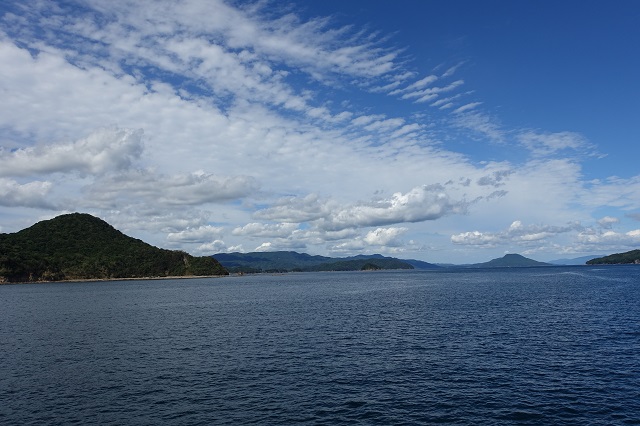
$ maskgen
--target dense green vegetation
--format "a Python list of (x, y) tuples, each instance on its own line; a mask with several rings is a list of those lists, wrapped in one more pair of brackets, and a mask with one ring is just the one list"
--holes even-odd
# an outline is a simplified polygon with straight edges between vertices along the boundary
[(634, 250), (626, 252), (614, 254), (590, 260), (586, 262), (588, 265), (607, 264), (640, 264), (640, 250)]
[(212, 257), (194, 257), (184, 252), (161, 249), (125, 235), (102, 220), (88, 214), (75, 213), (59, 216), (50, 220), (40, 222), (28, 228), (13, 234), (0, 234), (0, 282), (51, 281), (77, 279), (103, 279), (206, 275), (224, 275), (229, 273)]
[[(231, 272), (253, 273), (268, 272), (300, 272), (323, 271), (351, 271), (381, 269), (413, 269), (414, 267), (406, 261), (394, 258), (377, 255), (364, 255), (342, 258), (334, 258), (322, 256), (312, 256), (307, 254), (290, 251), (278, 251), (274, 252), (232, 253), (222, 253), (214, 255), (222, 265)], [(430, 265), (425, 262), (421, 262), (426, 265)]]

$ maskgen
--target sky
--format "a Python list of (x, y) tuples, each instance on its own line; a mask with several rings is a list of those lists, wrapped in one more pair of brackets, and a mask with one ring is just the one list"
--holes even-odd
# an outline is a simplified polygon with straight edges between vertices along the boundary
[(374, 253), (441, 263), (476, 263), (515, 252), (540, 261), (628, 251), (640, 246), (640, 2), (576, 0), (358, 0), (252, 1), (6, 0), (0, 3), (0, 232), (11, 233), (64, 213), (86, 212), (104, 219), (122, 232), (159, 247), (207, 256), (218, 253), (287, 250), (339, 257)]

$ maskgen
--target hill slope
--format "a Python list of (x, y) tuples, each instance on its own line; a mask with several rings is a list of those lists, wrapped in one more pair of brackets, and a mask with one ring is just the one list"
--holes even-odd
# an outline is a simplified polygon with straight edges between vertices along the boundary
[(480, 267), (484, 268), (493, 267), (520, 267), (543, 266), (553, 266), (547, 263), (540, 262), (530, 259), (518, 254), (508, 254), (503, 257), (491, 260), (487, 262), (477, 264), (469, 265), (472, 267)]
[(13, 234), (0, 234), (0, 282), (49, 281), (73, 279), (92, 279), (206, 275), (225, 275), (229, 273), (212, 257), (194, 257), (184, 252), (161, 249), (125, 235), (104, 221), (88, 214), (75, 213), (59, 216), (53, 219), (39, 222), (28, 228)]
[(379, 255), (361, 255), (343, 258), (334, 258), (322, 256), (313, 256), (308, 254), (291, 251), (277, 251), (273, 252), (229, 253), (221, 253), (214, 255), (224, 267), (233, 272), (245, 272), (249, 273), (270, 272), (313, 271), (353, 271), (367, 269), (413, 269), (413, 266), (406, 262), (398, 259)]
[(586, 262), (588, 265), (605, 264), (640, 264), (640, 250), (634, 250), (626, 252), (614, 254), (590, 260)]

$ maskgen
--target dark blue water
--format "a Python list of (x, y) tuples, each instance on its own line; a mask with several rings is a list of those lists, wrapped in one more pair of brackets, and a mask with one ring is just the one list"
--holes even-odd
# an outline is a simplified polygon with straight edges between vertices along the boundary
[(0, 424), (432, 424), (640, 424), (640, 266), (618, 266), (434, 272), (316, 273), (181, 280), (7, 285), (0, 287)]

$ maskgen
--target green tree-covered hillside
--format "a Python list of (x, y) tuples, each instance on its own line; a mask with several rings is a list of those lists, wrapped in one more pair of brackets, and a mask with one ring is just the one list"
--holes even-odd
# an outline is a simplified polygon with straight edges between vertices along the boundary
[(590, 260), (585, 263), (590, 265), (605, 264), (640, 264), (640, 250), (633, 250), (627, 252), (614, 254)]
[(57, 217), (53, 219), (39, 222), (28, 228), (13, 234), (0, 234), (0, 282), (51, 281), (75, 279), (103, 279), (206, 275), (225, 275), (229, 273), (212, 257), (194, 257), (184, 252), (161, 249), (125, 235), (104, 221), (88, 214), (74, 213)]

